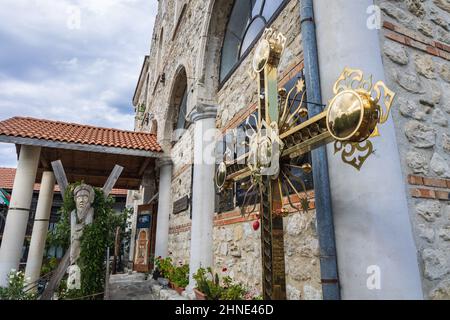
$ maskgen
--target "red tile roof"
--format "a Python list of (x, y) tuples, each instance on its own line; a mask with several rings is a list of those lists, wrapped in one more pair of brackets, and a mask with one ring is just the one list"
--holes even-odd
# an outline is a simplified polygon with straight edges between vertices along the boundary
[(14, 117), (0, 122), (0, 135), (47, 140), (62, 142), (104, 146), (147, 151), (162, 152), (162, 150), (156, 139), (155, 135), (148, 133), (137, 132), (106, 128), (62, 122), (22, 117)]
[[(0, 188), (8, 190), (12, 190), (13, 187), (16, 170), (15, 168), (1, 168), (0, 166)], [(126, 196), (127, 194), (127, 190), (121, 189), (113, 189), (111, 193), (111, 195), (120, 196), (118, 195)], [(36, 183), (34, 186), (34, 191), (39, 191), (40, 189), (40, 184)], [(55, 192), (59, 192), (60, 190), (58, 185), (56, 185), (55, 188)]]
[(13, 186), (16, 169), (12, 168), (0, 168), (0, 188), (7, 189), (12, 189)]

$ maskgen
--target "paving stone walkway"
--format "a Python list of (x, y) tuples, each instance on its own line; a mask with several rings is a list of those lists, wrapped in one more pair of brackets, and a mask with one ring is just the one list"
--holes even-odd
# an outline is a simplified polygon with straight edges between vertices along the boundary
[(109, 285), (109, 300), (187, 300), (185, 296), (180, 296), (177, 292), (166, 287), (161, 286), (158, 282), (151, 278), (147, 279), (145, 274), (139, 273), (134, 273), (130, 274), (118, 274), (110, 276)]

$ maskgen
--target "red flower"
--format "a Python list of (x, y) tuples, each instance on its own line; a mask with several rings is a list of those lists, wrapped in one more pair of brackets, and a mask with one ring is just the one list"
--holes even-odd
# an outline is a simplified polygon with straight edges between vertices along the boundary
[(222, 270), (222, 272), (226, 272), (228, 270), (225, 266)]

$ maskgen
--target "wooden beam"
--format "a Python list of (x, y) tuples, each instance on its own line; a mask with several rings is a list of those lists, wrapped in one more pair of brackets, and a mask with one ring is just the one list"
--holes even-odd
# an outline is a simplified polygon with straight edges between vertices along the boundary
[(61, 161), (57, 160), (58, 161), (54, 161), (51, 163), (55, 177), (56, 180), (60, 188), (62, 197), (64, 198), (64, 195), (68, 185), (68, 181)]
[(150, 163), (152, 159), (150, 158), (148, 158), (144, 160), (138, 172), (138, 175), (141, 176), (142, 176)]
[(64, 256), (61, 260), (57, 268), (52, 275), (52, 276), (49, 282), (45, 288), (44, 291), (41, 296), (40, 300), (51, 300), (60, 282), (64, 276), (70, 264), (70, 247), (66, 252)]
[[(105, 179), (108, 179), (104, 176), (96, 176), (79, 174), (71, 173), (72, 174), (67, 174), (68, 179), (71, 181), (79, 181), (84, 180), (87, 184), (91, 184), (96, 187), (101, 187), (104, 185)], [(136, 184), (140, 185), (142, 181), (142, 179), (130, 178), (121, 176), (117, 183), (117, 184), (124, 185), (130, 184), (132, 185)]]
[(124, 168), (118, 165), (115, 165), (115, 166), (102, 189), (106, 197), (109, 196), (109, 195), (120, 176)]
[(50, 166), (49, 162), (42, 153), (41, 151), (40, 160), (41, 164), (43, 169), (46, 170), (47, 170), (51, 167)]
[(45, 147), (59, 149), (76, 150), (81, 151), (103, 153), (112, 154), (133, 156), (142, 157), (159, 158), (164, 156), (163, 152), (146, 151), (142, 150), (103, 146), (99, 145), (94, 145), (62, 142), (39, 139), (16, 137), (12, 136), (0, 135), (0, 142), (17, 144), (22, 145), (27, 145)]
[[(79, 176), (84, 176), (87, 178), (89, 177), (102, 179), (104, 180), (108, 178), (111, 172), (111, 168), (110, 170), (95, 170), (84, 168), (75, 168), (65, 167), (65, 171), (67, 176), (72, 176), (70, 175)], [(135, 172), (131, 172), (131, 170), (127, 170), (126, 172), (122, 172), (121, 179), (139, 180), (143, 179), (141, 175), (137, 175)]]

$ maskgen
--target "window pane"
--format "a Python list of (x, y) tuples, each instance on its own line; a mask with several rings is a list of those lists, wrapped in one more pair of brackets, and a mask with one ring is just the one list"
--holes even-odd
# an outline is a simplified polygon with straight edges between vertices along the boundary
[(263, 16), (267, 19), (265, 20), (269, 21), (279, 7), (280, 7), (284, 0), (266, 0), (265, 3), (263, 11)]
[(249, 27), (245, 36), (243, 40), (240, 52), (241, 57), (242, 55), (249, 47), (259, 34), (264, 28), (265, 27), (265, 23), (262, 19), (258, 18), (256, 18)]
[(251, 0), (237, 0), (234, 5), (233, 10), (230, 17), (227, 28), (227, 32), (230, 31), (234, 33), (238, 38), (242, 39), (245, 27), (250, 19), (251, 21)]
[[(263, 2), (263, 0), (252, 0), (252, 17), (254, 17), (260, 14), (261, 10), (261, 6)], [(270, 0), (269, 1), (270, 3)]]
[(235, 0), (227, 26), (222, 49), (220, 77), (220, 83), (227, 77), (235, 65), (239, 62), (239, 58), (247, 51), (256, 38), (266, 26), (267, 21), (272, 18), (277, 9), (287, 0)]
[(220, 79), (223, 80), (228, 74), (234, 66), (238, 60), (238, 56), (240, 41), (240, 39), (236, 38), (231, 32), (227, 32), (222, 50)]
[(185, 90), (183, 96), (182, 100), (179, 107), (178, 119), (176, 129), (185, 129), (186, 119), (187, 98), (187, 90)]

